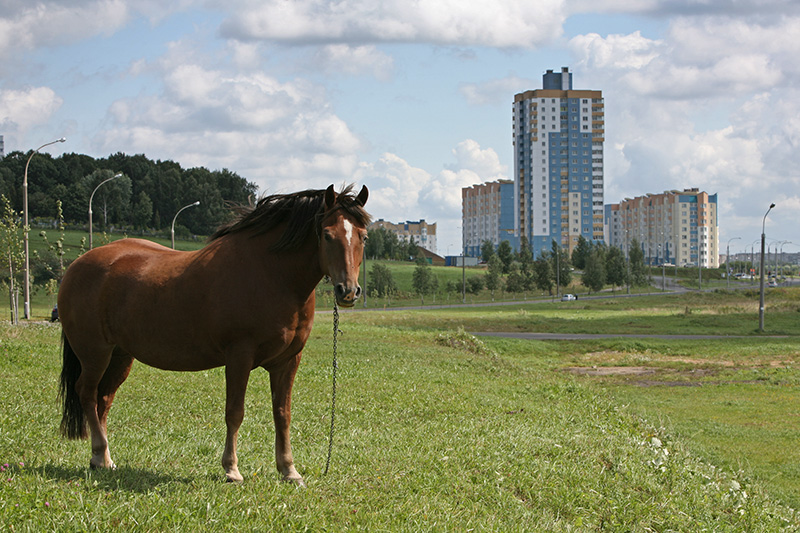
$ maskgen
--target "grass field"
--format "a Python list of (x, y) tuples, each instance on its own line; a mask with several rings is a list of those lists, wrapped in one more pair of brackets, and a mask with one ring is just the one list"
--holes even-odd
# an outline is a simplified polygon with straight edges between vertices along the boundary
[[(531, 341), (473, 337), (462, 330), (515, 318), (515, 330), (536, 329), (549, 321), (568, 329), (588, 323), (612, 333), (627, 331), (636, 320), (690, 312), (696, 331), (715, 332), (719, 327), (712, 309), (731, 308), (721, 314), (735, 319), (737, 306), (749, 313), (749, 299), (713, 292), (702, 301), (633, 299), (597, 309), (549, 303), (525, 307), (354, 313), (344, 313), (340, 326), (337, 428), (330, 474), (323, 475), (329, 423), (331, 346), (329, 313), (319, 315), (295, 384), (293, 430), (294, 457), (309, 486), (304, 491), (280, 482), (275, 467), (267, 374), (257, 371), (251, 379), (238, 453), (245, 483), (226, 486), (219, 463), (224, 439), (224, 377), (221, 369), (196, 373), (166, 373), (137, 364), (119, 393), (109, 420), (111, 451), (119, 468), (111, 473), (88, 470), (89, 443), (63, 441), (57, 434), (59, 411), (55, 398), (59, 364), (57, 324), (0, 325), (0, 467), (0, 528), (17, 531), (74, 530), (200, 531), (247, 530), (278, 531), (588, 531), (768, 531), (800, 529), (800, 472), (796, 438), (800, 413), (800, 341), (798, 337), (695, 340), (613, 338), (588, 341)], [(798, 318), (797, 292), (787, 291), (773, 302), (767, 323), (789, 323)]]

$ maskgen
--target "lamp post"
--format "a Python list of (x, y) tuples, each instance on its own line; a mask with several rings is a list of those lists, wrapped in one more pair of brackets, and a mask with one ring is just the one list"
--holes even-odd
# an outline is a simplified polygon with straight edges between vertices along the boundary
[(24, 319), (30, 319), (30, 269), (29, 246), (29, 227), (28, 204), (28, 166), (33, 156), (43, 148), (50, 145), (61, 142), (65, 142), (67, 138), (62, 138), (43, 144), (31, 153), (25, 165), (23, 183), (23, 219), (24, 231), (23, 229), (25, 266), (24, 273)]
[(761, 247), (760, 268), (760, 294), (759, 317), (759, 329), (762, 333), (764, 330), (764, 313), (765, 307), (764, 264), (765, 260), (764, 256), (765, 242), (765, 224), (766, 218), (771, 209), (775, 207), (775, 203), (771, 203), (770, 207), (765, 214), (762, 221)]
[(731, 272), (730, 263), (730, 250), (729, 246), (731, 241), (734, 240), (740, 239), (740, 237), (735, 237), (729, 239), (727, 243), (726, 250), (726, 271), (727, 288), (730, 288), (730, 276)]
[(783, 252), (783, 246), (786, 244), (794, 244), (790, 241), (783, 241), (781, 244), (780, 254), (781, 268), (781, 278), (784, 279), (783, 273), (785, 270), (785, 262)]
[(761, 241), (758, 239), (751, 244), (751, 263), (750, 267), (751, 271), (751, 276), (752, 284), (756, 283), (755, 282), (755, 253), (756, 245)]
[(179, 214), (184, 210), (190, 207), (201, 205), (199, 201), (195, 201), (197, 202), (192, 203), (181, 208), (175, 215), (172, 222), (171, 227), (171, 235), (172, 249), (176, 248), (175, 247), (175, 243), (174, 230), (175, 222)]
[(466, 304), (466, 294), (465, 273), (466, 251), (466, 235), (465, 231), (462, 231), (463, 235), (462, 236), (462, 304)]
[(103, 181), (95, 188), (90, 196), (88, 212), (89, 218), (89, 237), (90, 251), (93, 247), (93, 216), (92, 205), (93, 197), (97, 190), (104, 184), (123, 175), (122, 173), (118, 173), (114, 175), (114, 176)]

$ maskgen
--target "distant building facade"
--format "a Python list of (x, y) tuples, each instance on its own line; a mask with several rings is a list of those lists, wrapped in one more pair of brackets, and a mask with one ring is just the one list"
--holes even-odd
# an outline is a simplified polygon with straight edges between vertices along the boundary
[(553, 240), (571, 251), (577, 243), (580, 236), (591, 242), (602, 242), (604, 229), (604, 173), (603, 169), (604, 125), (604, 102), (601, 90), (573, 90), (572, 75), (565, 66), (559, 74), (549, 70), (543, 75), (543, 88), (515, 94), (513, 106), (513, 129), (515, 202), (515, 230), (518, 236), (527, 238), (535, 256), (542, 250), (550, 250)]
[(416, 221), (409, 221), (398, 223), (397, 224), (381, 219), (370, 224), (370, 229), (381, 227), (397, 235), (398, 239), (403, 242), (413, 242), (431, 252), (437, 252), (436, 223), (429, 224), (423, 219)]
[(670, 263), (680, 266), (698, 266), (716, 269), (719, 265), (718, 211), (716, 194), (711, 195), (696, 188), (673, 190), (658, 194), (649, 194), (631, 199), (627, 198), (618, 204), (605, 205), (604, 229), (607, 243), (623, 250), (627, 257), (633, 238), (638, 241), (644, 253), (645, 263), (653, 265)]
[(490, 241), (497, 248), (502, 240), (510, 241), (513, 249), (518, 249), (517, 240), (515, 236), (514, 207), (514, 182), (510, 180), (500, 180), (462, 188), (462, 233), (463, 253), (468, 257), (481, 257), (481, 246), (484, 241)]

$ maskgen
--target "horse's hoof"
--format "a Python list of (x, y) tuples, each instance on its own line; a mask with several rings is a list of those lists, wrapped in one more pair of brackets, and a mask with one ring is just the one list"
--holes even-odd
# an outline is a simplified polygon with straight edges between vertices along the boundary
[(226, 474), (226, 483), (239, 484), (243, 483), (244, 477), (237, 473), (236, 475), (232, 474)]
[(89, 466), (91, 470), (106, 469), (112, 470), (116, 470), (117, 466), (112, 462), (109, 466), (101, 465), (96, 465), (90, 461), (90, 465)]
[(286, 483), (291, 483), (295, 484), (298, 488), (306, 488), (306, 485), (302, 477), (293, 478), (285, 477), (281, 480)]

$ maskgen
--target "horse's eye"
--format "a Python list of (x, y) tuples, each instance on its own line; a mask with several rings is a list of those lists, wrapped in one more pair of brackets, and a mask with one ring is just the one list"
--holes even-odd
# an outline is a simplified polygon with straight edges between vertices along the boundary
[(331, 242), (333, 240), (333, 236), (329, 231), (325, 231), (324, 234), (324, 238), (327, 242)]

